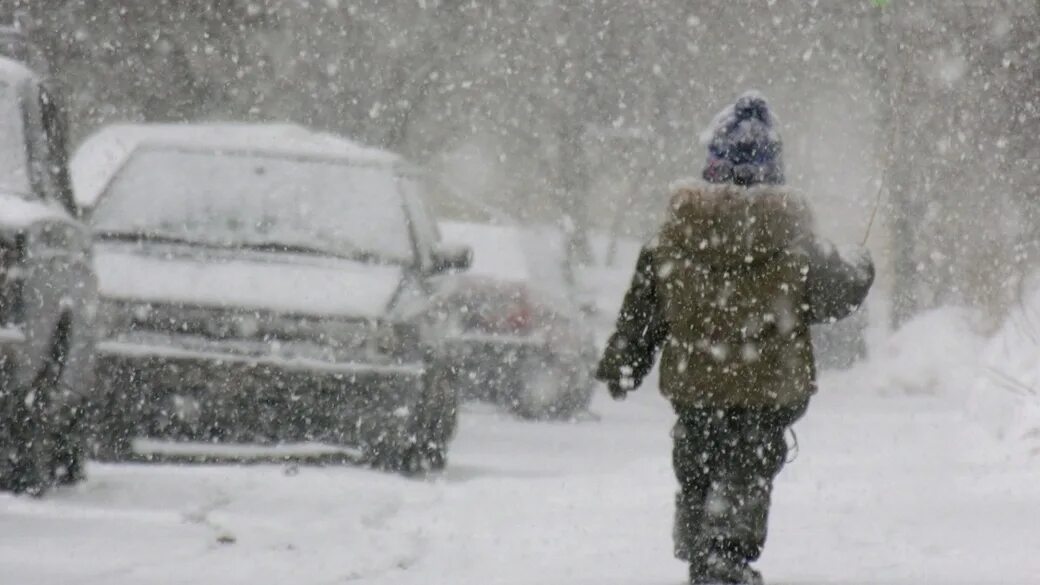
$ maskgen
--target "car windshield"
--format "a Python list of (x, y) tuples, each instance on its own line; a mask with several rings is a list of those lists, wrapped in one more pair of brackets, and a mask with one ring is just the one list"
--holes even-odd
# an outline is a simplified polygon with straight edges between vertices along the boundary
[(188, 241), (207, 245), (310, 252), (399, 263), (411, 263), (414, 254), (405, 210), (394, 173), (387, 166), (362, 166), (340, 161), (254, 153), (153, 148), (138, 150), (115, 175), (91, 216), (94, 229), (102, 235)]
[(11, 193), (25, 194), (30, 192), (26, 144), (23, 125), (23, 119), (16, 89), (7, 83), (0, 81), (0, 190)]

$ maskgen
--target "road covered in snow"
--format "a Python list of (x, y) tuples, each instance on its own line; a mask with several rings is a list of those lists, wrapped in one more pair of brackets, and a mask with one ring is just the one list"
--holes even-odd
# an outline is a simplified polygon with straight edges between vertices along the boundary
[[(434, 479), (412, 480), (358, 468), (263, 464), (250, 466), (92, 465), (88, 482), (38, 500), (0, 495), (0, 584), (210, 583), (263, 585), (352, 583), (403, 584), (682, 584), (685, 568), (671, 557), (670, 529), (674, 483), (669, 460), (671, 412), (649, 385), (622, 404), (599, 396), (593, 405), (594, 417), (577, 423), (524, 423), (484, 406), (467, 406), (448, 472)], [(821, 391), (807, 417), (797, 425), (798, 455), (777, 481), (769, 545), (760, 566), (769, 582), (782, 584), (907, 583), (1040, 583), (1040, 458), (1015, 437), (999, 439), (976, 422), (959, 396), (934, 387), (949, 371), (906, 377), (892, 376), (898, 356), (824, 377)]]

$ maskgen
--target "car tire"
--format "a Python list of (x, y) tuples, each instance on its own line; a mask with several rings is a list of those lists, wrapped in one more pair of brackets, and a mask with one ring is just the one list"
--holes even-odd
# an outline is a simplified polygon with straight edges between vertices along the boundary
[(75, 484), (85, 479), (85, 422), (86, 392), (93, 384), (93, 356), (85, 357), (75, 351), (72, 321), (67, 319), (59, 329), (57, 355), (64, 356), (61, 360), (62, 367), (53, 391), (61, 393), (61, 403), (54, 405), (58, 408), (49, 444), (49, 463), (48, 472), (51, 485), (66, 486)]
[(447, 465), (446, 450), (442, 447), (433, 447), (417, 445), (408, 448), (402, 454), (396, 470), (408, 477), (415, 477), (442, 471)]
[(9, 411), (11, 416), (8, 422), (3, 460), (0, 464), (0, 490), (19, 494), (42, 495), (50, 485), (48, 446), (49, 442), (47, 429), (42, 426), (41, 422), (46, 423), (44, 413), (37, 400), (37, 392), (34, 384), (27, 391), (14, 394), (12, 407)]
[(0, 490), (42, 496), (54, 483), (57, 446), (65, 442), (64, 430), (61, 418), (63, 414), (59, 401), (70, 337), (68, 325), (62, 322), (57, 329), (51, 349), (38, 373), (25, 391), (16, 393), (10, 409), (11, 417), (9, 434), (0, 476)]
[(437, 366), (430, 369), (425, 377), (423, 395), (406, 443), (382, 459), (381, 466), (386, 467), (410, 477), (419, 476), (444, 470), (447, 465), (448, 446), (454, 436), (457, 427), (459, 400), (456, 382), (450, 368)]
[(132, 456), (132, 438), (134, 427), (126, 418), (123, 412), (123, 406), (119, 400), (108, 400), (95, 414), (95, 423), (91, 429), (90, 450), (92, 457), (100, 461), (109, 462), (125, 461)]
[(134, 421), (138, 420), (130, 395), (129, 381), (122, 375), (119, 369), (103, 361), (99, 361), (95, 384), (94, 395), (98, 397), (90, 406), (85, 418), (89, 422), (86, 434), (89, 455), (93, 459), (105, 462), (114, 462), (128, 460), (132, 455), (132, 439), (137, 428)]
[(53, 449), (50, 455), (49, 479), (52, 485), (64, 486), (73, 485), (85, 479), (85, 448), (78, 413), (73, 413), (68, 423), (52, 438), (52, 445)]
[(383, 446), (372, 447), (369, 459), (374, 468), (402, 474), (407, 477), (416, 477), (441, 471), (447, 466), (447, 449), (445, 444), (439, 444), (415, 435), (415, 440), (402, 447), (390, 448)]

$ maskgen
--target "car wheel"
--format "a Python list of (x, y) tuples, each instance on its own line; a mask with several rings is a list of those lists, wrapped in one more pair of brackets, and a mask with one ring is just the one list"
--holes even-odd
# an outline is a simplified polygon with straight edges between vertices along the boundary
[(78, 410), (69, 414), (67, 422), (53, 438), (51, 443), (53, 447), (49, 472), (51, 484), (65, 486), (74, 484), (85, 479), (84, 456), (84, 438), (82, 432), (81, 414)]
[(119, 461), (128, 459), (132, 454), (132, 440), (137, 427), (132, 421), (137, 419), (131, 417), (134, 411), (130, 398), (124, 393), (129, 391), (126, 385), (130, 383), (125, 378), (111, 371), (101, 368), (98, 373), (98, 383), (96, 393), (100, 398), (97, 402), (91, 405), (86, 417), (90, 421), (87, 433), (90, 456), (100, 461)]
[(415, 445), (405, 450), (396, 469), (408, 477), (420, 476), (430, 473), (442, 471), (447, 465), (446, 450), (439, 446), (434, 447), (423, 445)]
[(457, 385), (456, 377), (448, 367), (433, 369), (426, 378), (422, 413), (420, 413), (422, 436), (431, 447), (436, 446), (431, 450), (446, 454), (446, 447), (454, 437), (457, 428), (459, 404), (460, 400)]
[(48, 452), (48, 434), (44, 426), (47, 422), (43, 414), (44, 410), (38, 402), (38, 393), (35, 385), (26, 392), (14, 394), (12, 406), (2, 464), (0, 464), (0, 490), (37, 495), (42, 495), (49, 485)]
[(459, 398), (454, 377), (449, 367), (434, 367), (428, 372), (424, 382), (424, 391), (421, 403), (414, 419), (410, 440), (396, 458), (396, 469), (405, 475), (414, 476), (441, 471), (446, 467), (448, 446), (454, 435), (457, 427)]
[(441, 471), (446, 467), (447, 459), (446, 446), (416, 437), (415, 441), (403, 446), (391, 447), (384, 445), (370, 446), (368, 460), (373, 467), (384, 470), (399, 473), (409, 477), (421, 476), (428, 473)]
[(26, 392), (15, 394), (7, 446), (4, 455), (3, 471), (0, 475), (0, 489), (40, 496), (53, 484), (56, 447), (60, 438), (62, 427), (58, 402), (64, 371), (69, 339), (67, 326), (58, 326), (52, 350)]
[(104, 418), (93, 431), (93, 437), (91, 441), (91, 454), (100, 461), (106, 461), (110, 462), (127, 460), (132, 454), (132, 438), (134, 427), (126, 421), (119, 411), (111, 408), (105, 408), (102, 414)]

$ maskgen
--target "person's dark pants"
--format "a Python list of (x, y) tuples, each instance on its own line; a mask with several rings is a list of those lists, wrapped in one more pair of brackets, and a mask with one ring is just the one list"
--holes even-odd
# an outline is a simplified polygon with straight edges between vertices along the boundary
[(711, 555), (737, 563), (748, 563), (759, 558), (765, 542), (772, 484), (787, 458), (786, 431), (804, 412), (805, 406), (765, 408), (677, 408), (678, 420), (673, 430), (673, 464), (680, 486), (676, 501), (674, 540), (676, 557), (691, 563), (691, 570), (704, 564)]

